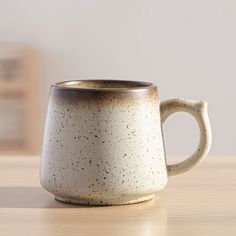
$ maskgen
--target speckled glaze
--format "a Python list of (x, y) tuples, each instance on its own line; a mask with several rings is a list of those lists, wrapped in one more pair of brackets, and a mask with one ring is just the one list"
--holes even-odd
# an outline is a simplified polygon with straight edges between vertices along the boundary
[[(40, 171), (40, 178), (42, 186), (48, 191), (54, 194), (56, 199), (63, 202), (93, 205), (115, 205), (135, 203), (152, 199), (155, 193), (162, 190), (166, 186), (168, 173), (175, 172), (171, 166), (166, 167), (164, 148), (162, 134), (161, 119), (165, 120), (174, 109), (169, 103), (161, 108), (165, 117), (160, 116), (160, 103), (156, 86), (150, 83), (125, 81), (111, 81), (97, 80), (95, 81), (76, 81), (64, 82), (53, 85), (51, 89), (45, 128)], [(198, 162), (192, 156), (190, 163), (182, 172), (192, 167)], [(198, 151), (199, 156), (197, 160), (204, 158), (208, 150)], [(180, 173), (179, 168), (176, 174)]]

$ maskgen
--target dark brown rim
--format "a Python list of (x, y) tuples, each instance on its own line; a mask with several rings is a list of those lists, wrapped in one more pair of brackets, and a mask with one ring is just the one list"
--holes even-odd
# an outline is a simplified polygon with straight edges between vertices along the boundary
[[(112, 80), (90, 79), (87, 79), (83, 80), (73, 80), (57, 82), (58, 83), (52, 84), (53, 89), (54, 88), (70, 90), (90, 91), (129, 91), (146, 90), (152, 88), (157, 87), (156, 85), (150, 82), (139, 81), (125, 80)], [(99, 82), (122, 83), (124, 84), (124, 87), (116, 87), (112, 88), (112, 87), (103, 88), (99, 88), (93, 87), (95, 88), (71, 87), (65, 85), (72, 84), (76, 84), (83, 83), (85, 82)], [(129, 87), (125, 87), (125, 84), (133, 84), (133, 86)]]

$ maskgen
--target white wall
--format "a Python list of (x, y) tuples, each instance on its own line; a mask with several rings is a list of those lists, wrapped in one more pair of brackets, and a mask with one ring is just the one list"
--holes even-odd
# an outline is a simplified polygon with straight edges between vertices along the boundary
[[(80, 78), (106, 78), (145, 80), (157, 82), (162, 99), (177, 97), (204, 99), (209, 102), (209, 109), (214, 138), (211, 154), (236, 154), (236, 148), (236, 80), (236, 2), (232, 0), (172, 0), (166, 1), (148, 0), (32, 0), (0, 0), (0, 42), (20, 42), (35, 45), (41, 51), (42, 63), (41, 73), (43, 92), (42, 104), (45, 108), (49, 85), (56, 81)], [(198, 133), (196, 124), (186, 115), (175, 115), (165, 126), (166, 148), (168, 154), (188, 154), (196, 146)]]

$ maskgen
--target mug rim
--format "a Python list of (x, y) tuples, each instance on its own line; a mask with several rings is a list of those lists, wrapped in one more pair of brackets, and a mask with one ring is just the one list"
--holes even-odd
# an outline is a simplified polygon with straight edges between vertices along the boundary
[[(80, 79), (78, 80), (72, 80), (62, 81), (52, 84), (51, 87), (59, 89), (73, 90), (84, 91), (126, 91), (143, 90), (147, 90), (154, 87), (157, 87), (154, 83), (150, 82), (143, 81), (129, 80), (125, 80), (95, 79)], [(81, 84), (83, 83), (93, 83), (102, 84), (107, 83), (114, 84), (114, 87), (75, 87), (72, 85)], [(119, 84), (124, 86), (119, 87), (115, 86), (115, 84)]]

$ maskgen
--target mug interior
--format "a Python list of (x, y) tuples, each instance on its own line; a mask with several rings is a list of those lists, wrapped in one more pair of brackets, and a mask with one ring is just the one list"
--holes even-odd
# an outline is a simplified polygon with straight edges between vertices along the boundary
[(143, 88), (152, 86), (154, 84), (147, 82), (135, 81), (115, 80), (75, 80), (73, 81), (67, 81), (56, 83), (55, 86), (66, 88), (70, 88), (87, 89), (118, 89), (116, 88), (123, 89), (128, 89)]

